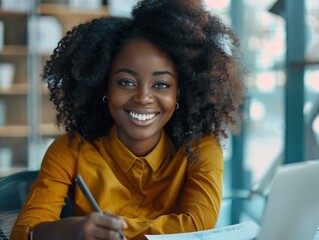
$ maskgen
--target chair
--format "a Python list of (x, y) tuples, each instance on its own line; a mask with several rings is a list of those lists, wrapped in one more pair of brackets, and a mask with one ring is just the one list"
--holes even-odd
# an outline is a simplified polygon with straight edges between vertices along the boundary
[[(39, 171), (22, 171), (5, 177), (0, 179), (0, 240), (6, 240), (9, 238), (11, 231), (13, 225), (19, 212), (23, 205), (28, 195), (30, 188), (32, 184), (36, 179), (38, 175)], [(71, 200), (68, 198), (66, 198), (66, 204), (63, 209), (61, 214), (61, 218), (73, 215), (73, 209)]]

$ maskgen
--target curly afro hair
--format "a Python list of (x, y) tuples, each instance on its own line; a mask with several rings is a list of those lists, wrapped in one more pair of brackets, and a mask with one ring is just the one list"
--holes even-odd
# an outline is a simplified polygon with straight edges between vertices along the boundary
[(197, 141), (204, 136), (213, 135), (218, 141), (227, 136), (227, 129), (231, 126), (236, 130), (240, 119), (240, 105), (243, 99), (244, 85), (242, 80), (243, 72), (238, 60), (239, 46), (238, 40), (231, 30), (216, 16), (212, 15), (205, 10), (202, 1), (196, 0), (145, 0), (139, 2), (133, 9), (131, 18), (105, 16), (76, 26), (63, 37), (44, 67), (43, 79), (47, 82), (50, 93), (50, 99), (56, 107), (57, 113), (56, 117), (58, 126), (64, 126), (69, 138), (73, 139), (77, 131), (83, 138), (92, 143), (98, 138), (107, 135), (114, 122), (102, 98), (107, 91), (107, 80), (112, 60), (128, 40), (137, 37), (145, 38), (155, 44), (172, 58), (177, 68), (179, 75), (179, 109), (175, 111), (172, 117), (164, 127), (177, 149), (186, 143), (190, 155), (190, 142)]

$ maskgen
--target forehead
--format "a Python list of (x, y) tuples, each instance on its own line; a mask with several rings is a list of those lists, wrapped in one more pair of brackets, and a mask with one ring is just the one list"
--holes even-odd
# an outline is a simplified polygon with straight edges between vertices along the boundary
[(168, 68), (171, 70), (175, 70), (175, 66), (172, 60), (167, 53), (163, 51), (154, 44), (147, 40), (140, 38), (130, 40), (124, 44), (119, 52), (115, 57), (112, 65), (128, 65), (132, 67), (142, 67), (146, 64), (152, 64), (155, 66)]

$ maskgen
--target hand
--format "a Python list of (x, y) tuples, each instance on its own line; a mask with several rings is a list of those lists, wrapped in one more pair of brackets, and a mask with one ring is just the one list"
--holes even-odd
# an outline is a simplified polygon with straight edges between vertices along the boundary
[(78, 222), (76, 229), (76, 239), (81, 240), (93, 240), (97, 239), (102, 240), (102, 239), (109, 240), (121, 240), (119, 231), (127, 228), (127, 225), (123, 218), (123, 217), (113, 214), (109, 211), (107, 211), (102, 214), (97, 213), (99, 212), (92, 212), (82, 220)]

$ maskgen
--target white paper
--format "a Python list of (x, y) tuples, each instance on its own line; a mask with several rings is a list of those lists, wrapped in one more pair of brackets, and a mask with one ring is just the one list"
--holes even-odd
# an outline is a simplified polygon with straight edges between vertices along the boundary
[(189, 240), (253, 240), (257, 235), (259, 231), (259, 226), (253, 222), (249, 221), (241, 223), (224, 227), (216, 228), (216, 229), (200, 231), (187, 233), (172, 234), (152, 235), (144, 235), (150, 240)]

